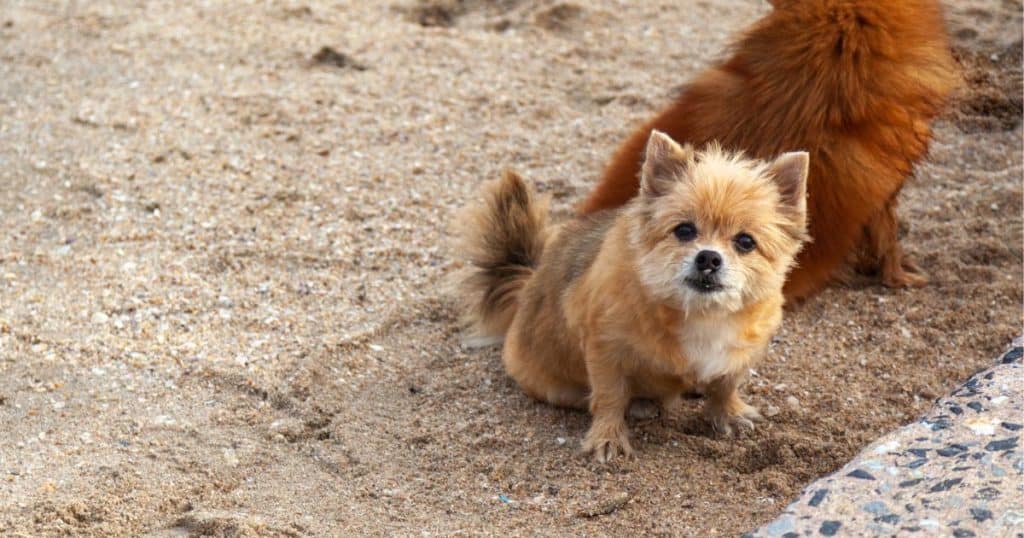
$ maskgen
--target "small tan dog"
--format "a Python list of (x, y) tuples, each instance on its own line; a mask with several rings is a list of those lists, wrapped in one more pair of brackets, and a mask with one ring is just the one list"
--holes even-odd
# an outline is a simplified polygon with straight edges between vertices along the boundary
[(728, 435), (732, 425), (750, 426), (761, 415), (739, 397), (737, 389), (752, 363), (760, 357), (781, 322), (784, 278), (806, 238), (807, 153), (784, 153), (771, 164), (724, 153), (715, 144), (698, 153), (655, 130), (650, 137), (642, 169), (640, 195), (621, 209), (601, 212), (552, 228), (547, 225), (546, 203), (538, 201), (521, 178), (512, 172), (485, 187), (483, 204), (470, 208), (459, 224), (473, 270), (463, 283), (469, 318), (483, 337), (505, 338), (503, 357), (507, 371), (529, 395), (555, 405), (590, 410), (593, 421), (582, 447), (601, 461), (632, 454), (625, 415), (633, 398), (656, 400), (666, 409), (676, 404), (684, 391), (699, 389), (707, 396), (706, 413), (716, 430)]

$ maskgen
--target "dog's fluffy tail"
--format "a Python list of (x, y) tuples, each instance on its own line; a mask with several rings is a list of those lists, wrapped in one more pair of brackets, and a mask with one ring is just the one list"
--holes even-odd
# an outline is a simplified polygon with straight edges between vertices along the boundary
[(473, 327), (476, 341), (501, 341), (510, 326), (519, 303), (520, 292), (533, 273), (540, 259), (548, 232), (547, 200), (539, 200), (519, 175), (508, 170), (500, 180), (487, 182), (482, 189), (483, 201), (467, 208), (458, 222), (462, 251), (468, 258), (471, 267), (469, 273), (460, 284), (460, 293), (463, 299), (465, 321)]

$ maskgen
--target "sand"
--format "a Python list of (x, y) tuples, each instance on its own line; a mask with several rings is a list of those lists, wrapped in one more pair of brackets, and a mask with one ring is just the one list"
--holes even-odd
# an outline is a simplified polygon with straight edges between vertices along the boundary
[(532, 402), (504, 376), (497, 348), (463, 348), (446, 279), (462, 265), (450, 248), (450, 219), (482, 182), (513, 166), (554, 195), (554, 212), (564, 218), (596, 179), (604, 160), (634, 125), (666, 103), (684, 80), (722, 55), (728, 36), (767, 11), (764, 2), (558, 2), (535, 0), (415, 2), (40, 2), (0, 2), (0, 425), (0, 535), (181, 535), (612, 534), (735, 535), (773, 519), (807, 482), (840, 467), (870, 441), (925, 412), (934, 399), (991, 361), (1021, 330), (1021, 4), (991, 0), (949, 4), (956, 47), (971, 74), (968, 85), (937, 126), (933, 150), (902, 195), (906, 247), (933, 277), (926, 289), (894, 291), (864, 281), (829, 290), (789, 314), (766, 359), (745, 389), (751, 402), (774, 416), (756, 432), (734, 440), (713, 438), (692, 400), (678, 416), (632, 423), (637, 459), (600, 467), (577, 452), (588, 416)]

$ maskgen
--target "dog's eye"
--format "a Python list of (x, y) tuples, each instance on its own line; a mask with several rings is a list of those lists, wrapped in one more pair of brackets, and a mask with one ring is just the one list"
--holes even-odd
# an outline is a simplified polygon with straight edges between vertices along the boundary
[(733, 240), (736, 248), (740, 253), (747, 253), (752, 251), (756, 246), (756, 242), (752, 236), (746, 233), (740, 233), (735, 236)]
[(676, 226), (673, 230), (673, 234), (681, 241), (690, 241), (697, 237), (697, 230), (694, 224), (690, 222), (685, 222)]

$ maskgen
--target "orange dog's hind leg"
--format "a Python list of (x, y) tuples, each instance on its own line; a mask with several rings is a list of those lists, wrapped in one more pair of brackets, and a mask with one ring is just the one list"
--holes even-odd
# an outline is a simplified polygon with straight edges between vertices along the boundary
[(899, 221), (896, 213), (898, 193), (895, 193), (866, 225), (861, 259), (858, 264), (860, 270), (864, 272), (877, 273), (883, 285), (890, 287), (918, 287), (928, 283), (928, 276), (903, 252), (898, 236)]

